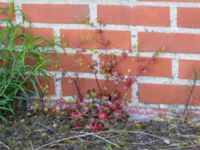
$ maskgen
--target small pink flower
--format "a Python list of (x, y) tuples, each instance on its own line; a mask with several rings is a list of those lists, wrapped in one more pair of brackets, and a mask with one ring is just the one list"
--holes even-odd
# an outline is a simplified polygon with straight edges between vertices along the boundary
[(83, 117), (82, 113), (78, 112), (72, 112), (71, 114), (71, 118), (72, 120), (76, 120), (83, 119)]
[(101, 125), (98, 123), (94, 121), (92, 122), (90, 122), (89, 125), (90, 129), (95, 132), (96, 131), (100, 131), (101, 129)]
[(118, 109), (116, 109), (113, 113), (114, 118), (119, 119), (122, 117), (122, 111)]
[(101, 121), (107, 120), (107, 114), (103, 112), (100, 112), (98, 115), (99, 120), (103, 120)]

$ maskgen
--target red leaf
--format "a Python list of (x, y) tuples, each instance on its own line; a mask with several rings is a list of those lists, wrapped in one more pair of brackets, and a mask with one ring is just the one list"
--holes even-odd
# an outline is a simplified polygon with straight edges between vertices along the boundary
[(83, 119), (83, 117), (82, 113), (78, 112), (72, 112), (71, 114), (71, 118), (72, 120), (76, 120)]
[(98, 116), (99, 120), (107, 120), (107, 114), (103, 112), (100, 112)]
[(89, 126), (92, 131), (100, 131), (101, 129), (101, 125), (98, 123), (94, 121), (92, 122), (91, 123), (90, 121)]
[(75, 126), (76, 131), (77, 130), (80, 130), (82, 128), (81, 124), (78, 124), (78, 122)]

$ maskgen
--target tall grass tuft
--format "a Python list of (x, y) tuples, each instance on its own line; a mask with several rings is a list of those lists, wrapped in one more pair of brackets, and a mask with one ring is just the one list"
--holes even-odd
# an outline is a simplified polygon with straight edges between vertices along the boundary
[[(3, 16), (3, 20), (0, 21), (0, 120), (6, 120), (6, 114), (15, 112), (15, 101), (19, 100), (23, 101), (27, 99), (25, 95), (29, 96), (40, 97), (42, 86), (40, 82), (40, 76), (46, 77), (44, 79), (48, 81), (49, 71), (45, 68), (46, 64), (52, 63), (52, 60), (43, 52), (55, 52), (55, 49), (51, 46), (55, 44), (55, 40), (49, 41), (47, 39), (31, 34), (31, 23), (28, 28), (24, 28), (24, 17), (23, 13), (19, 9), (15, 9), (13, 1), (10, 6), (5, 8), (0, 8), (0, 16)], [(21, 17), (23, 21), (16, 23), (13, 19), (15, 14)], [(35, 62), (31, 65), (26, 64), (27, 60)]]

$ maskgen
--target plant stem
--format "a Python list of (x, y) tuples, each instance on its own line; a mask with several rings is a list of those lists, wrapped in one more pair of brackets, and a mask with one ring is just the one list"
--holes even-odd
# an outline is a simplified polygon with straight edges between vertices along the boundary
[(78, 85), (76, 80), (74, 80), (74, 83), (76, 88), (81, 102), (85, 101), (84, 100), (82, 95), (80, 91), (80, 89)]
[(99, 82), (97, 76), (96, 72), (95, 75), (95, 79), (99, 92), (101, 96), (102, 94), (102, 93)]
[(191, 88), (189, 96), (188, 96), (187, 100), (183, 114), (186, 115), (186, 113), (188, 109), (189, 104), (191, 103), (192, 97), (196, 83), (198, 76), (197, 72), (195, 70), (195, 73), (193, 81), (192, 88)]

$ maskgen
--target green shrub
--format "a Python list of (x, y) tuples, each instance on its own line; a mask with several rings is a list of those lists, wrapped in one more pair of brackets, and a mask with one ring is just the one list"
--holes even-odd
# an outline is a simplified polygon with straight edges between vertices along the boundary
[[(15, 100), (25, 100), (28, 98), (24, 95), (30, 96), (39, 97), (41, 93), (40, 94), (42, 87), (40, 81), (40, 76), (44, 76), (47, 81), (48, 79), (49, 73), (45, 66), (47, 63), (51, 63), (51, 60), (43, 52), (56, 51), (52, 48), (52, 44), (54, 44), (54, 41), (49, 41), (41, 37), (32, 35), (30, 31), (31, 27), (27, 28), (24, 28), (24, 20), (19, 23), (13, 22), (12, 15), (15, 13), (23, 18), (24, 18), (23, 14), (19, 9), (18, 12), (14, 12), (14, 5), (13, 2), (9, 8), (1, 8), (0, 10), (1, 16), (4, 15), (4, 19), (0, 23), (0, 84), (0, 120), (5, 119), (5, 115), (8, 113), (14, 113), (15, 107)], [(29, 65), (24, 62), (28, 61), (26, 60), (31, 60), (35, 64)], [(4, 13), (8, 11), (10, 13)]]

